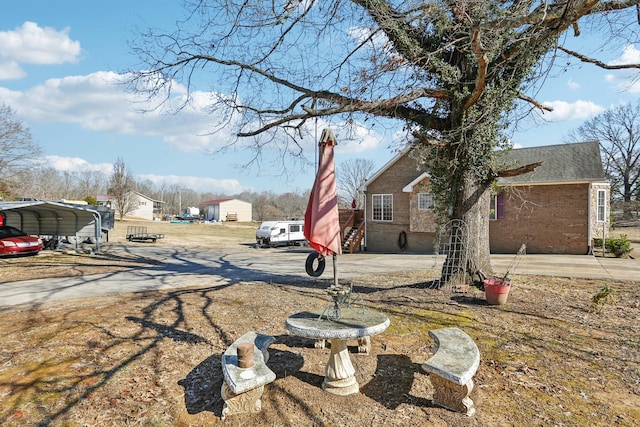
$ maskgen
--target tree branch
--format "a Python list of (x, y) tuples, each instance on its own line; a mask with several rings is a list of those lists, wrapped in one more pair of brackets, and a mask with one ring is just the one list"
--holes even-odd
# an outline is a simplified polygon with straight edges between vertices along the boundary
[(528, 96), (521, 93), (518, 93), (517, 97), (520, 99), (530, 103), (541, 110), (549, 111), (553, 111), (553, 108), (544, 105), (540, 103), (534, 99)]
[(411, 134), (422, 143), (426, 145), (433, 146), (440, 148), (442, 148), (446, 147), (446, 144), (435, 140), (426, 138), (422, 133), (415, 131)]
[(535, 170), (545, 162), (541, 161), (523, 166), (517, 168), (504, 170), (497, 172), (497, 176), (502, 178), (519, 176), (528, 173), (535, 171)]
[(475, 87), (473, 92), (465, 103), (465, 110), (476, 103), (482, 94), (486, 86), (486, 80), (488, 65), (485, 49), (482, 46), (480, 39), (480, 32), (478, 28), (472, 29), (471, 42), (472, 49), (478, 63), (478, 68)]
[(609, 65), (596, 59), (590, 58), (577, 52), (573, 51), (562, 46), (558, 46), (558, 49), (580, 60), (580, 61), (593, 64), (601, 68), (609, 70), (630, 69), (637, 68), (635, 69), (640, 69), (640, 64), (629, 64)]

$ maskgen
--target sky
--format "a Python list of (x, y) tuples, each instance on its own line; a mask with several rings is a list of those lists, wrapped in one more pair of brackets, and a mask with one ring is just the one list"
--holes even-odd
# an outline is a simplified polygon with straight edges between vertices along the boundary
[[(282, 193), (299, 190), (306, 191), (312, 186), (315, 172), (313, 165), (295, 169), (293, 173), (283, 174), (281, 168), (267, 164), (259, 170), (241, 168), (246, 164), (247, 152), (240, 149), (214, 155), (210, 154), (210, 148), (221, 145), (229, 135), (202, 135), (212, 119), (210, 115), (191, 111), (176, 115), (164, 115), (159, 112), (143, 113), (145, 103), (117, 83), (127, 70), (136, 69), (139, 59), (132, 53), (129, 42), (138, 39), (147, 28), (173, 29), (176, 18), (182, 14), (180, 1), (138, 0), (99, 2), (83, 0), (23, 0), (3, 2), (0, 17), (0, 102), (11, 107), (19, 119), (30, 128), (34, 140), (42, 147), (47, 164), (61, 171), (101, 171), (110, 174), (114, 164), (120, 157), (137, 179), (150, 181), (157, 185), (179, 185), (199, 192), (232, 195), (245, 191)], [(533, 115), (520, 122), (512, 140), (516, 148), (565, 143), (569, 132), (591, 117), (622, 103), (636, 102), (640, 93), (640, 85), (631, 71), (613, 72), (573, 61), (573, 66), (550, 76), (535, 97), (537, 101), (553, 107), (554, 111), (541, 116)], [(371, 160), (379, 169), (396, 155), (399, 142), (393, 128), (381, 132), (364, 132), (341, 144), (341, 135), (337, 133), (336, 164), (356, 158)], [(597, 52), (602, 61), (611, 64), (640, 62), (640, 41), (634, 45), (621, 46)], [(304, 141), (305, 156), (313, 161), (317, 141)], [(573, 45), (587, 45), (598, 41), (581, 36)]]

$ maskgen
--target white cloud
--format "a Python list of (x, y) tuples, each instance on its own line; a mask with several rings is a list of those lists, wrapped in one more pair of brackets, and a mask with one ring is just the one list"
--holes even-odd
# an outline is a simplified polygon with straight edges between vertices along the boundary
[[(241, 185), (239, 181), (231, 178), (227, 179), (218, 179), (203, 177), (168, 175), (142, 174), (136, 176), (136, 179), (147, 180), (158, 186), (164, 185), (171, 186), (176, 185), (184, 188), (188, 188), (198, 192), (209, 192), (225, 194), (236, 194), (248, 189)], [(77, 157), (65, 157), (53, 155), (43, 157), (47, 165), (59, 171), (66, 172), (99, 172), (109, 175), (113, 172), (113, 164), (109, 163), (104, 163), (92, 164), (81, 158)]]
[(44, 156), (47, 165), (52, 167), (56, 170), (70, 172), (83, 172), (90, 171), (101, 172), (107, 174), (111, 174), (113, 170), (113, 165), (110, 163), (91, 164), (85, 160), (77, 157), (63, 157), (54, 155)]
[(71, 40), (69, 36), (70, 29), (66, 28), (60, 31), (50, 27), (40, 27), (36, 22), (24, 22), (22, 26), (12, 31), (0, 31), (0, 80), (23, 78), (25, 74), (19, 64), (32, 64), (41, 65), (60, 64), (68, 62), (76, 63), (81, 53), (80, 42)]
[(15, 80), (24, 78), (27, 75), (17, 62), (13, 61), (3, 61), (0, 57), (0, 80)]
[(136, 175), (140, 180), (148, 180), (158, 186), (166, 185), (171, 186), (176, 185), (182, 187), (189, 188), (199, 193), (209, 192), (230, 195), (240, 193), (248, 188), (242, 186), (238, 180), (234, 179), (218, 179), (203, 177), (169, 175), (165, 176), (159, 175), (147, 174), (145, 175)]
[(567, 83), (568, 88), (572, 90), (576, 90), (580, 88), (581, 86), (580, 84), (574, 81), (570, 78), (568, 82)]
[[(638, 79), (637, 69), (631, 70), (618, 70), (615, 74), (611, 73), (605, 76), (606, 81), (617, 88), (617, 90), (632, 93), (640, 93), (640, 79)], [(617, 58), (609, 62), (609, 65), (616, 65), (635, 64), (640, 63), (640, 50), (636, 49), (634, 45), (627, 45), (623, 50), (622, 54)]]
[(551, 121), (559, 121), (580, 119), (582, 120), (602, 112), (606, 109), (605, 108), (590, 101), (579, 100), (572, 103), (564, 101), (555, 101), (543, 102), (544, 105), (553, 109), (551, 112), (545, 111), (544, 114), (539, 113), (544, 120)]
[(622, 54), (617, 58), (611, 61), (610, 61), (609, 65), (617, 65), (636, 64), (640, 62), (640, 50), (636, 49), (634, 45), (628, 45), (623, 48)]
[[(208, 106), (212, 98), (211, 94), (200, 92), (193, 93), (193, 99), (175, 113), (169, 112), (170, 104), (156, 109), (157, 103), (147, 99), (145, 95), (133, 93), (126, 90), (127, 76), (111, 72), (102, 71), (82, 76), (72, 76), (47, 80), (42, 84), (21, 92), (0, 87), (0, 98), (14, 109), (29, 122), (52, 122), (74, 123), (81, 127), (92, 131), (161, 137), (166, 143), (181, 151), (215, 150), (228, 141), (230, 135), (223, 130), (233, 126), (222, 127), (221, 119), (224, 115), (211, 113)], [(170, 100), (175, 104), (182, 101), (183, 93), (181, 86), (177, 85), (174, 87), (177, 97)], [(214, 128), (222, 131), (215, 134), (210, 134)]]
[[(338, 143), (337, 152), (346, 153), (362, 153), (368, 151), (377, 149), (382, 141), (383, 137), (376, 132), (358, 123), (351, 125), (351, 129), (349, 129), (349, 136), (345, 136), (341, 140), (341, 134), (347, 132), (336, 132), (336, 138)], [(341, 125), (336, 126), (340, 127)]]

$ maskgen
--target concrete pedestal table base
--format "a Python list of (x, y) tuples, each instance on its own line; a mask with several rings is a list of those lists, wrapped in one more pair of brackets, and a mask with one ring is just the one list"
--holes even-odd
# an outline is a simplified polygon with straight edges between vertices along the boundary
[(334, 339), (331, 342), (331, 353), (325, 371), (325, 378), (322, 387), (324, 390), (337, 395), (347, 395), (359, 392), (359, 386), (354, 376), (355, 370), (351, 362), (346, 340)]
[(321, 316), (323, 309), (305, 311), (291, 315), (286, 320), (285, 325), (289, 331), (295, 335), (313, 339), (326, 339), (331, 341), (331, 353), (325, 369), (325, 377), (322, 387), (327, 392), (338, 395), (347, 395), (359, 392), (359, 386), (355, 377), (355, 370), (352, 364), (346, 341), (375, 335), (386, 330), (390, 323), (388, 317), (378, 311), (367, 309), (359, 309), (343, 308), (340, 320), (330, 320)]

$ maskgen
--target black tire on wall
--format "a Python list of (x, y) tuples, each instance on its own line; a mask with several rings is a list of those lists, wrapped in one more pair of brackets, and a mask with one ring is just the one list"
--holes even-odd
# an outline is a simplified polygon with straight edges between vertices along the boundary
[[(324, 271), (325, 267), (325, 257), (314, 251), (309, 254), (306, 260), (305, 267), (307, 274), (312, 277), (317, 277), (321, 276)], [(317, 260), (317, 266), (318, 267), (314, 268), (314, 264)]]

